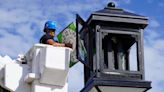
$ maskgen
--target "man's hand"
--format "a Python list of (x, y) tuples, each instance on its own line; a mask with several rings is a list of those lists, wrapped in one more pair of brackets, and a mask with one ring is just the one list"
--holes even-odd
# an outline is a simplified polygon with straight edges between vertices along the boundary
[(68, 43), (65, 43), (65, 47), (67, 47), (72, 48), (72, 44)]

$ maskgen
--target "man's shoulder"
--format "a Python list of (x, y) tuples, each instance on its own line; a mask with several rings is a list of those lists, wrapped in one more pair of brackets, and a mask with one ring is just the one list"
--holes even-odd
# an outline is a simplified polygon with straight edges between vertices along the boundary
[(42, 43), (47, 44), (47, 40), (51, 39), (54, 40), (52, 36), (46, 34), (44, 35), (40, 38), (40, 43)]
[(47, 34), (46, 34), (42, 36), (42, 38), (47, 39), (53, 39), (53, 37)]

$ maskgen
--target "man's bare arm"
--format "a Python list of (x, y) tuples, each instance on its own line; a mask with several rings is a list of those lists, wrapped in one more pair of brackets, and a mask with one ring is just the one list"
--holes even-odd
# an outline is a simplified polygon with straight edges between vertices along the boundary
[(50, 39), (46, 41), (48, 42), (47, 43), (54, 46), (65, 47), (65, 44), (56, 42), (54, 40)]

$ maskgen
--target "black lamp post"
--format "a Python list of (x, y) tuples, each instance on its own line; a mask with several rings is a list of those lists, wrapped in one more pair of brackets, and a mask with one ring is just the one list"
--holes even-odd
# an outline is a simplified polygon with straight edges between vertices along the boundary
[[(143, 34), (144, 29), (148, 24), (148, 19), (147, 17), (132, 13), (122, 10), (124, 9), (115, 8), (115, 4), (113, 3), (109, 3), (108, 6), (101, 10), (92, 13), (86, 22), (78, 15), (77, 16), (77, 23), (76, 21), (77, 27), (77, 31), (80, 35), (80, 37), (84, 43), (87, 53), (86, 57), (83, 57), (83, 60), (86, 61), (84, 69), (85, 81), (85, 87), (80, 91), (83, 92), (133, 92), (143, 92), (151, 88), (151, 82), (147, 81), (145, 81), (144, 65)], [(79, 32), (79, 26), (78, 22), (79, 23), (83, 26)], [(77, 54), (79, 59), (82, 60), (78, 54)], [(77, 39), (77, 43), (79, 43), (79, 39)]]

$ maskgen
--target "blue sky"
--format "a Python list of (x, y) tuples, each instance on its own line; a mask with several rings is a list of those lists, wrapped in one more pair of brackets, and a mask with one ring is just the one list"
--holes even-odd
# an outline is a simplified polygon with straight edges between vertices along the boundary
[[(146, 80), (152, 80), (152, 89), (147, 92), (164, 92), (164, 77), (163, 73), (164, 69), (164, 31), (164, 11), (163, 13), (164, 7), (164, 0), (0, 0), (0, 56), (8, 55), (14, 59), (20, 53), (26, 53), (33, 44), (38, 43), (39, 38), (42, 36), (43, 32), (44, 23), (48, 20), (52, 20), (56, 21), (59, 32), (71, 22), (75, 20), (75, 14), (78, 13), (86, 20), (92, 12), (98, 10), (102, 9), (106, 6), (109, 1), (114, 1), (117, 7), (122, 8), (128, 11), (142, 15), (149, 16), (149, 26), (145, 29), (144, 36), (144, 41), (145, 45), (144, 48), (145, 56), (145, 60)], [(79, 63), (73, 67), (70, 71), (69, 76), (69, 92), (78, 92), (83, 86), (83, 65)]]

